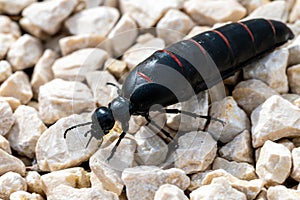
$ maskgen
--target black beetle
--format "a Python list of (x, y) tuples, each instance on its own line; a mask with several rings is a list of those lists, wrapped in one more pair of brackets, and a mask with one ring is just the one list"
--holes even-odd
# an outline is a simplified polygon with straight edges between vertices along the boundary
[[(65, 131), (64, 136), (65, 138), (68, 131), (80, 126), (91, 125), (91, 130), (85, 134), (92, 133), (89, 141), (94, 137), (99, 140), (112, 129), (116, 120), (120, 121), (123, 130), (108, 159), (112, 158), (119, 144), (124, 137), (129, 127), (128, 122), (131, 115), (143, 115), (150, 124), (149, 110), (153, 105), (157, 104), (163, 107), (187, 100), (196, 94), (211, 87), (217, 83), (232, 75), (254, 59), (283, 44), (288, 40), (294, 37), (292, 31), (283, 23), (278, 21), (263, 19), (254, 19), (247, 21), (232, 23), (213, 30), (202, 33), (195, 36), (190, 39), (178, 42), (162, 50), (157, 51), (145, 60), (136, 66), (128, 75), (123, 85), (122, 90), (119, 89), (119, 96), (112, 101), (107, 107), (100, 107), (95, 110), (92, 116), (92, 121), (70, 127)], [(194, 113), (172, 109), (161, 109), (167, 113), (180, 113), (195, 117), (205, 118), (211, 120), (211, 116), (201, 116)], [(166, 131), (162, 130), (166, 137), (172, 139)]]

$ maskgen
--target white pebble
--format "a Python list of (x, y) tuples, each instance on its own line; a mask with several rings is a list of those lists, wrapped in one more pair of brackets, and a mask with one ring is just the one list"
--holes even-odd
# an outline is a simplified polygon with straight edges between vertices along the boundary
[(155, 193), (161, 185), (166, 184), (172, 184), (178, 187), (182, 190), (185, 190), (189, 186), (190, 182), (189, 178), (185, 174), (182, 170), (174, 168), (163, 170), (157, 167), (153, 166), (138, 166), (140, 167), (129, 168), (125, 169), (122, 174), (122, 179), (126, 187), (126, 192), (128, 199), (133, 200), (140, 200), (141, 196), (145, 200), (153, 200)]
[(224, 121), (226, 124), (223, 126), (220, 122), (213, 120), (211, 120), (211, 124), (210, 122), (208, 129), (215, 139), (220, 141), (224, 143), (230, 142), (233, 138), (246, 129), (249, 130), (250, 128), (250, 123), (248, 118), (245, 112), (240, 108), (238, 106), (235, 100), (230, 96), (229, 96), (222, 99), (224, 100), (214, 102), (212, 103), (210, 113), (209, 115), (220, 120)]
[(81, 35), (76, 35), (64, 37), (60, 39), (59, 40), (59, 44), (62, 55), (65, 56), (73, 52), (77, 51), (81, 49), (89, 48), (93, 48), (98, 47), (105, 38), (105, 37), (95, 34), (82, 35), (80, 34)]
[(218, 22), (237, 21), (239, 20), (246, 15), (247, 10), (236, 1), (234, 0), (217, 0), (213, 1), (199, 0), (191, 0), (189, 1), (185, 1), (184, 5), (184, 9), (192, 18), (192, 19), (200, 25), (208, 25), (210, 26)]
[(12, 34), (8, 34), (0, 33), (0, 59), (4, 59), (9, 49), (16, 40), (14, 36)]
[(92, 94), (89, 88), (84, 84), (80, 82), (72, 81), (65, 81), (61, 79), (55, 79), (41, 86), (39, 92), (39, 96), (38, 100), (39, 104), (39, 112), (40, 116), (44, 123), (49, 124), (53, 123), (59, 119), (73, 114), (92, 111), (94, 107), (94, 102)]
[(289, 137), (298, 137), (299, 135), (300, 124), (299, 119), (300, 113), (300, 109), (288, 101), (277, 95), (274, 95), (266, 100), (266, 101), (252, 112), (251, 117), (252, 126), (251, 130), (252, 134), (252, 145), (256, 148), (261, 146), (268, 140), (275, 141), (282, 138)]
[(104, 41), (109, 43), (110, 44), (105, 44), (105, 46), (108, 45), (109, 51), (111, 55), (114, 55), (114, 57), (120, 57), (128, 48), (134, 44), (138, 35), (138, 28), (135, 21), (131, 18), (129, 14), (124, 14), (122, 17), (111, 31), (108, 36), (108, 40)]
[(279, 186), (274, 186), (269, 188), (267, 192), (267, 199), (270, 200), (281, 200), (285, 199), (292, 200), (299, 200), (300, 198), (300, 192), (299, 190), (289, 189), (282, 185), (277, 185)]
[(25, 179), (20, 176), (21, 175), (14, 172), (8, 172), (6, 173), (0, 177), (0, 198), (9, 199), (10, 194), (11, 194), (16, 191), (20, 191), (21, 190), (26, 191), (27, 187)]
[(25, 104), (29, 102), (33, 95), (27, 74), (26, 74), (22, 71), (17, 71), (4, 81), (0, 87), (0, 95), (6, 97), (14, 97), (18, 99), (19, 99), (22, 104)]
[(108, 57), (108, 54), (103, 50), (95, 48), (88, 48), (86, 49), (82, 49), (74, 52), (66, 56), (60, 58), (55, 61), (52, 67), (52, 68), (55, 78), (60, 78), (66, 80), (79, 81), (83, 81), (85, 80), (85, 76), (88, 72), (95, 71), (103, 66), (105, 61)]
[(165, 41), (167, 45), (177, 42), (183, 38), (191, 29), (195, 24), (194, 23), (186, 14), (178, 10), (172, 9), (171, 9), (161, 18), (156, 27), (157, 36)]
[(71, 34), (96, 34), (103, 37), (106, 36), (113, 27), (117, 21), (120, 15), (118, 10), (114, 8), (110, 7), (103, 6), (87, 9), (77, 13), (69, 18), (65, 21), (65, 24), (67, 28)]
[(121, 172), (125, 169), (129, 167), (133, 167), (135, 165), (134, 158), (134, 153), (136, 149), (136, 144), (134, 140), (125, 137), (120, 144), (117, 149), (114, 155), (108, 163), (106, 159), (110, 156), (112, 149), (116, 145), (117, 139), (112, 143), (108, 145), (102, 144), (102, 148), (99, 149), (90, 159), (89, 165), (90, 165), (92, 171), (102, 184), (105, 189), (113, 192), (119, 195), (121, 194), (124, 186), (124, 184), (121, 178)]
[(4, 136), (0, 135), (0, 149), (1, 149), (8, 153), (8, 154), (12, 154), (9, 142)]
[(43, 85), (53, 79), (54, 76), (51, 67), (57, 57), (58, 59), (58, 55), (53, 51), (49, 49), (46, 49), (43, 54), (35, 65), (31, 80), (31, 84), (33, 92), (34, 98), (38, 100), (39, 88), (42, 84)]
[(13, 113), (11, 108), (9, 104), (4, 100), (0, 100), (0, 119), (0, 135), (3, 136), (7, 134), (13, 125), (15, 121), (15, 116), (14, 118)]
[(293, 93), (300, 94), (300, 83), (299, 85), (300, 77), (300, 64), (299, 64), (291, 66), (287, 70), (287, 74), (290, 88)]
[(176, 0), (160, 1), (155, 3), (154, 4), (152, 0), (146, 0), (142, 1), (136, 0), (120, 0), (120, 2), (119, 2), (122, 13), (127, 13), (131, 15), (138, 24), (140, 27), (145, 28), (153, 27), (156, 23), (163, 15), (166, 11), (172, 8), (178, 9), (181, 8), (182, 1), (180, 0)]
[(6, 0), (1, 0), (0, 4), (0, 8), (1, 12), (2, 12), (13, 15), (18, 15), (23, 9), (29, 5), (34, 2), (36, 2), (36, 0), (20, 0), (16, 1)]
[(217, 149), (217, 143), (212, 137), (209, 133), (200, 131), (187, 133), (178, 138), (178, 147), (175, 151), (174, 160), (175, 158), (175, 167), (184, 170), (186, 174), (189, 174), (201, 171), (203, 171), (208, 168), (208, 166), (212, 163), (215, 158)]
[(36, 193), (42, 195), (44, 195), (44, 191), (42, 189), (41, 175), (38, 172), (34, 171), (28, 171), (26, 174), (25, 178), (27, 185), (27, 191), (32, 193)]
[(28, 200), (26, 199), (35, 200), (44, 200), (44, 199), (40, 194), (32, 193), (32, 194), (25, 191), (15, 191), (17, 192), (13, 192), (10, 196), (10, 198), (9, 196), (10, 200)]
[(41, 135), (47, 128), (42, 121), (38, 115), (38, 112), (33, 108), (28, 106), (22, 105), (21, 105), (14, 111), (15, 122), (13, 126), (7, 136), (8, 139), (12, 148), (20, 154), (20, 155), (24, 155), (32, 159), (35, 155), (35, 148), (37, 141)]
[(19, 159), (11, 155), (5, 151), (1, 149), (0, 150), (0, 158), (1, 156), (0, 165), (0, 176), (7, 172), (11, 172), (12, 171), (17, 173), (23, 176), (25, 175), (25, 171), (26, 171), (24, 163)]
[[(243, 74), (245, 79), (258, 79), (264, 82), (279, 93), (287, 93), (288, 91), (288, 82), (286, 72), (287, 63), (288, 59), (289, 53), (287, 49), (278, 49), (258, 60), (254, 62), (253, 62), (243, 69)], [(277, 2), (279, 1), (274, 1)]]
[(271, 141), (266, 141), (262, 148), (261, 149), (258, 160), (256, 164), (256, 172), (260, 178), (260, 179), (264, 180), (267, 185), (276, 184), (281, 184), (286, 180), (290, 173), (292, 165), (291, 154), (291, 153), (286, 147), (281, 144), (278, 144)]
[(58, 1), (50, 1), (40, 2), (34, 3), (24, 9), (22, 13), (23, 16), (29, 19), (30, 22), (41, 29), (47, 33), (52, 35), (56, 33), (57, 33), (60, 28), (62, 22), (71, 14), (77, 3), (77, 1), (73, 0), (62, 0)]
[[(16, 39), (20, 37), (21, 36), (21, 32), (19, 27), (17, 23), (13, 21), (8, 17), (4, 15), (1, 15), (0, 18), (0, 33), (6, 34), (10, 34), (16, 38)], [(10, 2), (14, 2), (9, 0), (8, 0)], [(1, 1), (0, 4), (1, 6)]]
[(37, 39), (27, 34), (23, 34), (15, 43), (14, 42), (8, 52), (7, 57), (7, 59), (11, 64), (14, 71), (18, 70), (22, 70), (28, 68), (29, 68), (36, 64), (38, 60), (42, 54), (42, 46), (41, 42)]
[(171, 184), (163, 184), (165, 185), (161, 185), (157, 191), (155, 193), (154, 200), (171, 200), (169, 199), (176, 200), (188, 200), (188, 197), (184, 194), (183, 190), (182, 190), (176, 186)]
[(54, 171), (62, 169), (69, 167), (76, 166), (83, 162), (88, 160), (91, 155), (97, 150), (99, 143), (97, 140), (93, 139), (87, 148), (86, 147), (87, 142), (90, 137), (84, 137), (84, 133), (90, 130), (90, 126), (85, 126), (69, 132), (65, 140), (64, 133), (66, 129), (77, 124), (86, 122), (86, 119), (84, 117), (77, 115), (72, 115), (72, 116), (60, 119), (54, 124), (47, 129), (40, 137), (36, 145), (36, 157), (39, 168), (44, 171)]

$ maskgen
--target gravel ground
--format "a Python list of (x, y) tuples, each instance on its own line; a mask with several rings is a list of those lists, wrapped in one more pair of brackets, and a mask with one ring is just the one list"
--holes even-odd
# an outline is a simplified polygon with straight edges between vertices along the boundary
[[(300, 0), (166, 0), (162, 1), (144, 0), (52, 0), (45, 1), (27, 0), (12, 1), (1, 0), (0, 5), (0, 128), (0, 199), (60, 200), (81, 199), (178, 200), (248, 199), (253, 200), (300, 200), (300, 36)], [(294, 39), (251, 63), (241, 71), (209, 90), (202, 92), (184, 103), (170, 106), (203, 115), (210, 115), (225, 122), (224, 127), (220, 122), (212, 120), (208, 126), (205, 120), (180, 115), (151, 113), (156, 123), (174, 136), (184, 133), (174, 142), (166, 144), (153, 124), (145, 127), (146, 120), (138, 115), (130, 118), (128, 132), (110, 162), (106, 161), (121, 132), (121, 127), (118, 123), (102, 140), (92, 139), (86, 148), (90, 134), (84, 135), (91, 127), (84, 126), (71, 130), (64, 139), (64, 131), (73, 125), (91, 121), (91, 115), (96, 107), (108, 105), (118, 94), (117, 88), (105, 84), (109, 82), (121, 87), (128, 73), (139, 63), (156, 51), (176, 42), (227, 23), (254, 18), (274, 19), (286, 23), (295, 35)]]

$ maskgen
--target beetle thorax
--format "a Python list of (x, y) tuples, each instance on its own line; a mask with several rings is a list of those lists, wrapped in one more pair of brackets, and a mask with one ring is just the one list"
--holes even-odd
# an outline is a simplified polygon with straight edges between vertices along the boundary
[(110, 103), (109, 107), (111, 110), (113, 114), (114, 118), (121, 122), (123, 124), (128, 122), (130, 118), (130, 102), (126, 99), (123, 97), (120, 96), (116, 98)]

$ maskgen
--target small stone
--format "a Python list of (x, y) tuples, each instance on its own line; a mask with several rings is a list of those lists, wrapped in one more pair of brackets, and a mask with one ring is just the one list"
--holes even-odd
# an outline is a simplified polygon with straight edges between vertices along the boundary
[(266, 141), (262, 148), (261, 149), (258, 160), (256, 164), (256, 172), (260, 178), (261, 179), (265, 181), (267, 185), (278, 184), (280, 184), (284, 182), (289, 175), (291, 170), (292, 162), (291, 157), (291, 153), (286, 147), (281, 144), (278, 144), (271, 141)]
[(102, 188), (102, 189), (104, 188), (102, 183), (95, 174), (96, 173), (92, 172), (90, 174), (90, 179), (91, 187), (98, 188)]
[(89, 88), (84, 84), (80, 82), (72, 81), (65, 81), (61, 79), (55, 79), (41, 86), (39, 92), (39, 96), (38, 100), (39, 104), (39, 112), (40, 116), (44, 123), (51, 124), (63, 117), (69, 116), (69, 115), (78, 113), (87, 112), (93, 110), (94, 106), (94, 102), (92, 94)]
[(61, 185), (58, 187), (54, 188), (53, 193), (52, 193), (48, 196), (47, 197), (48, 200), (68, 200), (72, 199), (77, 200), (82, 199), (86, 200), (90, 199), (107, 200), (117, 200), (119, 199), (117, 195), (111, 192), (102, 189), (96, 188), (80, 188), (80, 189), (68, 186), (69, 185)]
[(128, 199), (133, 200), (140, 200), (141, 196), (145, 200), (153, 200), (155, 193), (161, 185), (167, 184), (171, 184), (176, 186), (183, 190), (185, 190), (189, 186), (190, 182), (189, 178), (186, 176), (182, 170), (174, 168), (163, 170), (157, 167), (153, 166), (138, 166), (140, 167), (129, 168), (125, 169), (122, 174), (122, 179), (126, 187), (126, 192)]
[[(16, 40), (14, 36), (11, 34), (6, 34), (0, 33), (0, 59), (4, 59), (9, 49)], [(2, 69), (1, 70), (2, 72)]]
[(261, 192), (258, 194), (255, 200), (268, 200), (267, 197), (267, 189), (266, 188), (262, 188)]
[[(20, 37), (21, 36), (21, 32), (19, 27), (17, 23), (13, 21), (8, 17), (3, 15), (0, 15), (0, 33), (6, 34), (10, 34), (14, 36), (16, 39)], [(4, 1), (1, 1), (0, 4), (0, 10), (1, 8), (1, 3)], [(7, 0), (9, 2), (13, 2), (15, 1)]]
[(3, 82), (0, 88), (0, 96), (9, 97), (14, 97), (20, 100), (22, 104), (25, 104), (29, 102), (33, 95), (32, 92), (28, 77), (25, 73), (21, 71), (18, 71), (13, 74), (6, 80)]
[(23, 10), (22, 15), (27, 18), (28, 18), (31, 23), (37, 26), (41, 29), (47, 33), (51, 35), (57, 33), (60, 28), (61, 24), (72, 12), (76, 5), (77, 1), (73, 0), (61, 0), (59, 1), (54, 1), (38, 2), (34, 3), (27, 7)]
[(300, 95), (298, 94), (286, 93), (288, 94), (281, 94), (281, 97), (287, 100), (293, 104), (296, 105), (295, 102), (296, 100), (300, 98)]
[(159, 136), (155, 134), (147, 127), (141, 127), (141, 128), (135, 135), (135, 139), (137, 143), (136, 158), (137, 162), (142, 165), (154, 165), (158, 166), (159, 165), (166, 159), (168, 151), (168, 146)]
[(101, 68), (108, 57), (108, 54), (103, 50), (95, 48), (89, 48), (85, 49), (82, 49), (74, 52), (66, 56), (60, 58), (55, 61), (52, 67), (52, 68), (55, 78), (60, 78), (65, 80), (78, 81), (84, 81), (85, 77), (85, 76), (88, 72), (95, 71)]
[(28, 171), (25, 178), (27, 185), (27, 191), (32, 193), (36, 193), (44, 196), (44, 192), (42, 188), (41, 176), (38, 172), (34, 171)]
[(14, 111), (15, 122), (13, 126), (7, 136), (12, 148), (16, 151), (17, 151), (19, 155), (24, 155), (28, 157), (29, 158), (33, 158), (35, 155), (35, 147), (38, 139), (41, 135), (47, 128), (41, 120), (39, 116), (38, 117), (38, 112), (33, 108), (28, 106), (22, 105), (21, 105)]
[[(199, 117), (197, 117), (197, 118), (182, 114), (167, 114), (167, 120), (166, 125), (172, 129), (175, 130), (185, 131), (189, 131), (204, 130), (206, 121), (207, 120)], [(198, 115), (207, 116), (209, 107), (208, 102), (208, 92), (201, 92), (194, 97), (184, 102), (175, 104), (170, 106), (168, 106), (168, 108), (173, 109), (177, 109), (194, 113)]]
[(128, 71), (126, 62), (112, 58), (108, 58), (110, 59), (107, 59), (104, 65), (104, 69), (105, 69), (111, 74), (118, 79), (119, 79), (126, 74), (127, 70)]
[(81, 49), (89, 48), (93, 48), (98, 47), (105, 38), (105, 37), (95, 34), (89, 34), (85, 35), (77, 35), (64, 37), (59, 40), (59, 45), (63, 56), (65, 56), (73, 52), (77, 51)]
[(299, 82), (300, 78), (300, 64), (296, 64), (298, 65), (294, 65), (288, 68), (287, 71), (288, 79), (290, 88), (293, 93), (300, 94), (300, 86)]
[(298, 55), (300, 54), (300, 36), (297, 36), (291, 43), (287, 48), (288, 48), (289, 54), (288, 62), (288, 66), (295, 65), (299, 64), (300, 63), (300, 59)]
[(101, 7), (97, 7), (84, 10), (77, 13), (69, 18), (65, 21), (65, 25), (70, 33), (78, 35), (79, 34), (96, 34), (100, 36), (105, 37), (110, 31), (117, 21), (120, 15), (118, 10), (115, 8), (103, 6), (99, 6)]
[(265, 100), (273, 95), (278, 95), (278, 92), (277, 92), (266, 84), (260, 80), (255, 79), (251, 79), (249, 80), (243, 81), (238, 84), (237, 84), (232, 93), (233, 98), (237, 101), (238, 104), (249, 116), (253, 110), (265, 101)]
[(126, 62), (127, 63), (130, 70), (131, 70), (138, 64), (144, 60), (152, 54), (157, 50), (162, 49), (166, 46), (163, 40), (159, 38), (155, 38), (151, 35), (149, 34), (145, 34), (140, 36), (137, 40), (137, 43), (128, 49), (124, 54), (122, 58), (122, 60)]
[(111, 46), (110, 49), (111, 54), (115, 57), (120, 57), (128, 48), (132, 46), (134, 42), (135, 42), (138, 35), (138, 28), (135, 22), (130, 16), (130, 15), (125, 13), (108, 35), (108, 42), (109, 40)]
[(0, 135), (3, 136), (7, 134), (13, 125), (15, 121), (15, 116), (14, 118), (12, 110), (9, 104), (4, 100), (0, 100)]
[(233, 161), (231, 162), (219, 157), (214, 160), (214, 161), (212, 169), (214, 170), (219, 169), (223, 169), (234, 176), (240, 179), (245, 180), (250, 180), (257, 179), (257, 175), (255, 174), (255, 170), (253, 166), (247, 163), (240, 163)]
[(28, 200), (26, 199), (33, 200), (44, 200), (44, 199), (40, 194), (32, 193), (32, 194), (25, 191), (17, 191), (15, 192), (14, 192), (9, 196), (10, 200)]
[(257, 8), (265, 4), (270, 2), (270, 0), (238, 0), (239, 4), (240, 3), (247, 9), (248, 13), (250, 13)]
[[(257, 61), (253, 62), (243, 69), (243, 74), (245, 79), (258, 79), (264, 82), (279, 93), (287, 93), (288, 91), (288, 82), (286, 72), (287, 63), (289, 54), (287, 49), (278, 49), (267, 55)], [(281, 2), (279, 1), (273, 1), (276, 2)]]
[(37, 39), (27, 34), (23, 34), (15, 43), (14, 42), (8, 52), (7, 57), (7, 59), (10, 63), (11, 64), (14, 71), (18, 70), (22, 70), (28, 68), (29, 68), (36, 64), (38, 60), (42, 54), (42, 46), (41, 42)]
[(119, 87), (119, 83), (116, 80), (109, 72), (105, 71), (94, 71), (96, 72), (91, 72), (86, 75), (87, 82), (93, 93), (95, 99), (98, 106), (106, 106), (110, 102), (116, 97), (118, 96), (117, 91), (117, 90), (114, 86), (110, 86), (106, 84), (109, 82), (115, 84)]
[(233, 176), (227, 172), (222, 169), (218, 169), (211, 172), (208, 172), (202, 181), (201, 185), (207, 185), (212, 183), (216, 178), (223, 177), (229, 181), (232, 187), (245, 194), (246, 194), (247, 198), (247, 199), (252, 200), (257, 196), (262, 189), (264, 185), (264, 183), (263, 181), (259, 179), (251, 180), (252, 181), (241, 180)]
[(66, 129), (77, 124), (86, 122), (86, 118), (82, 116), (78, 115), (73, 115), (68, 117), (60, 119), (54, 124), (47, 129), (40, 137), (36, 145), (36, 158), (39, 168), (44, 171), (54, 171), (66, 168), (68, 167), (77, 166), (81, 163), (88, 160), (93, 153), (98, 149), (99, 141), (92, 139), (89, 145), (86, 147), (89, 137), (85, 137), (84, 133), (90, 130), (90, 126), (79, 127), (75, 130), (68, 133), (64, 139), (64, 133)]
[(296, 20), (300, 19), (299, 11), (300, 7), (300, 1), (298, 0), (296, 0), (296, 1), (292, 8), (291, 12), (289, 16), (289, 20), (287, 20), (291, 23), (295, 22)]
[(167, 45), (177, 42), (183, 38), (191, 29), (194, 25), (194, 22), (184, 13), (178, 10), (172, 9), (170, 9), (157, 24), (156, 28), (157, 36), (165, 41)]
[(300, 147), (299, 147), (292, 149), (292, 155), (293, 167), (291, 175), (292, 178), (299, 182), (300, 180)]
[(31, 35), (35, 37), (40, 39), (41, 40), (46, 40), (50, 38), (50, 35), (45, 32), (36, 25), (31, 22), (28, 18), (24, 18), (24, 17), (19, 20), (19, 23), (23, 30), (30, 34)]
[(4, 60), (3, 60), (1, 61), (0, 62), (0, 82), (2, 82), (6, 80), (12, 73), (12, 69), (10, 63)]
[(299, 120), (300, 113), (300, 109), (288, 101), (277, 95), (274, 95), (266, 100), (265, 102), (254, 110), (251, 115), (252, 129), (251, 131), (252, 135), (252, 144), (254, 148), (260, 147), (268, 140), (274, 141), (282, 138), (289, 137), (295, 137), (299, 136), (300, 123)]
[(116, 144), (117, 140), (107, 146), (104, 143), (102, 146), (90, 159), (89, 165), (92, 171), (103, 185), (104, 189), (111, 191), (119, 195), (121, 194), (124, 186), (124, 184), (121, 178), (121, 174), (124, 169), (129, 167), (133, 167), (135, 165), (134, 158), (134, 153), (136, 149), (136, 144), (134, 140), (129, 138), (125, 137), (120, 144), (117, 149), (113, 157), (107, 163), (107, 158), (110, 156), (112, 149)]
[(163, 15), (163, 14), (167, 12), (167, 10), (174, 8), (175, 9), (180, 9), (181, 7), (182, 1), (180, 0), (174, 0), (157, 2), (153, 5), (153, 1), (149, 0), (140, 1), (138, 0), (122, 0), (119, 2), (122, 13), (127, 13), (131, 15), (134, 20), (138, 23), (139, 27), (144, 28), (146, 28), (153, 27), (157, 22)]
[(2, 0), (0, 3), (0, 11), (11, 15), (18, 15), (24, 8), (28, 6), (34, 2), (36, 2), (36, 0), (20, 0), (16, 1), (6, 0)]
[(13, 97), (4, 97), (0, 96), (0, 102), (3, 101), (9, 102), (8, 103), (13, 111), (19, 106), (21, 105), (21, 104), (20, 100)]
[(299, 200), (300, 198), (300, 191), (292, 189), (289, 189), (282, 185), (277, 186), (271, 187), (270, 187), (267, 192), (267, 199), (270, 200), (281, 200), (285, 199), (292, 200)]
[(238, 106), (235, 100), (230, 96), (227, 97), (220, 101), (216, 101), (212, 103), (210, 112), (209, 116), (211, 116), (217, 119), (224, 121), (226, 123), (223, 127), (220, 122), (213, 120), (212, 119), (210, 124), (208, 128), (209, 132), (215, 139), (225, 143), (232, 141), (234, 137), (235, 137), (240, 133), (246, 129), (249, 130), (250, 128), (250, 123), (248, 118), (245, 112), (240, 108)]
[(165, 185), (161, 185), (157, 191), (155, 193), (154, 200), (171, 200), (169, 199), (176, 200), (188, 200), (188, 197), (184, 194), (183, 190), (182, 190), (176, 186), (171, 184), (163, 184)]
[(248, 130), (244, 130), (243, 132), (238, 135), (231, 141), (219, 149), (219, 152), (220, 156), (226, 159), (231, 161), (242, 162), (253, 163), (253, 150), (251, 144), (251, 138), (250, 134)]
[(46, 174), (41, 176), (42, 186), (42, 188), (46, 195), (53, 193), (53, 190), (60, 185), (65, 185), (73, 187), (80, 188), (90, 187), (89, 177), (84, 169), (80, 167), (73, 167), (75, 168), (71, 168), (57, 171)]
[(0, 136), (0, 149), (1, 149), (8, 153), (8, 154), (12, 154), (9, 142), (6, 138), (1, 135)]
[(206, 170), (211, 163), (212, 163), (215, 158), (217, 149), (217, 142), (213, 139), (209, 133), (200, 131), (187, 133), (178, 138), (178, 147), (175, 151), (174, 160), (175, 158), (175, 164), (174, 162), (175, 167), (184, 170), (186, 174), (189, 174), (197, 172)]
[(21, 175), (17, 173), (11, 171), (6, 173), (0, 177), (0, 198), (7, 199), (9, 199), (10, 194), (11, 194), (16, 191), (20, 191), (22, 190), (26, 191), (27, 187), (25, 179), (21, 177)]
[(286, 1), (272, 1), (270, 2), (265, 4), (259, 7), (253, 11), (248, 15), (247, 19), (262, 18), (270, 19), (279, 21), (286, 22), (287, 21), (289, 12), (288, 11), (288, 5)]
[(281, 139), (276, 142), (276, 143), (284, 145), (285, 147), (289, 149), (290, 152), (292, 152), (292, 151), (295, 147), (295, 145), (290, 140), (286, 139)]
[(237, 1), (233, 0), (218, 0), (214, 1), (196, 0), (191, 0), (185, 2), (183, 7), (186, 12), (190, 15), (192, 19), (200, 25), (207, 25), (211, 26), (218, 22), (237, 21), (241, 19), (245, 16), (247, 12), (245, 8), (238, 3)]
[(193, 191), (190, 195), (190, 199), (193, 200), (207, 200), (228, 199), (235, 200), (233, 199), (245, 200), (247, 199), (245, 194), (235, 189), (230, 185), (229, 181), (222, 177), (214, 179), (210, 185), (205, 185)]
[(43, 85), (53, 79), (54, 76), (51, 68), (54, 62), (58, 57), (58, 55), (53, 51), (49, 49), (46, 49), (43, 54), (38, 61), (34, 68), (34, 69), (31, 80), (31, 84), (33, 92), (34, 98), (38, 100), (39, 88), (42, 84)]

